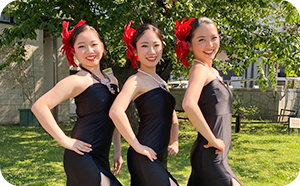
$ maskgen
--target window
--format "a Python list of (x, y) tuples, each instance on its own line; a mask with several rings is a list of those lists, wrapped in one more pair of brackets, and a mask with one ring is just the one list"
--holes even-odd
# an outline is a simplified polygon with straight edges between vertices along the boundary
[(1, 13), (0, 22), (4, 22), (9, 23), (11, 22), (11, 17), (9, 16), (7, 16), (3, 13)]

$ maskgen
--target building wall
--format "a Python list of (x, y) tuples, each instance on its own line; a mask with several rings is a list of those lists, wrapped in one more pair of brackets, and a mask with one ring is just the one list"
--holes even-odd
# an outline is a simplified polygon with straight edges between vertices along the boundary
[[(70, 75), (69, 66), (67, 59), (60, 51), (62, 46), (62, 41), (61, 39), (57, 39), (57, 80), (59, 81), (66, 77), (66, 76)], [(58, 105), (58, 120), (61, 121), (69, 121), (70, 119), (70, 100), (66, 100)], [(55, 49), (55, 46), (54, 47)]]
[[(29, 109), (35, 101), (47, 91), (54, 86), (53, 78), (54, 74), (54, 70), (53, 66), (55, 61), (55, 47), (53, 44), (54, 39), (49, 36), (42, 30), (36, 30), (37, 40), (28, 40), (26, 43), (26, 63), (18, 63), (14, 62), (0, 71), (0, 124), (19, 124), (19, 109)], [(57, 79), (59, 80), (69, 75), (69, 71), (68, 64), (64, 56), (60, 55), (61, 39), (58, 39), (57, 51), (58, 53), (58, 68)], [(70, 114), (70, 109), (69, 100), (67, 100), (58, 105), (58, 121), (65, 121), (69, 120)], [(1, 48), (0, 59), (0, 65), (5, 56), (11, 49), (7, 47), (5, 50)], [(10, 24), (0, 23), (0, 33), (5, 28)]]
[(247, 107), (250, 106), (255, 106), (258, 108), (259, 112), (258, 116), (259, 116), (263, 119), (268, 119), (277, 120), (277, 116), (274, 116), (279, 114), (279, 104), (281, 95), (281, 91), (273, 91), (273, 89), (268, 89), (264, 92), (263, 93), (260, 89), (246, 88), (242, 88), (240, 89), (233, 89), (231, 90), (234, 96), (235, 97), (239, 99), (243, 104), (243, 105)]
[(282, 89), (280, 102), (279, 103), (279, 107), (280, 109), (297, 110), (298, 112), (298, 117), (300, 117), (300, 89)]

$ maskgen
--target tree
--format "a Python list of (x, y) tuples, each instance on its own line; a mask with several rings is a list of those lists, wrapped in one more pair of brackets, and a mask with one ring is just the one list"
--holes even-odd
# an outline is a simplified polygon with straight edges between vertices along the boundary
[[(300, 17), (295, 8), (288, 2), (281, 0), (243, 0), (239, 1), (223, 0), (201, 0), (197, 1), (183, 0), (115, 0), (111, 1), (103, 0), (79, 0), (75, 1), (69, 0), (16, 0), (7, 5), (3, 12), (15, 18), (15, 25), (4, 30), (0, 37), (0, 48), (7, 46), (21, 46), (26, 39), (36, 39), (35, 29), (48, 30), (51, 35), (58, 38), (62, 29), (62, 20), (69, 20), (73, 26), (81, 19), (87, 20), (88, 24), (96, 28), (104, 39), (107, 53), (101, 63), (103, 68), (108, 66), (112, 67), (121, 84), (136, 70), (130, 65), (130, 61), (125, 58), (125, 44), (122, 39), (124, 25), (133, 20), (132, 28), (143, 23), (150, 23), (158, 27), (163, 32), (165, 47), (163, 57), (157, 69), (158, 73), (166, 80), (172, 70), (176, 75), (187, 76), (188, 69), (178, 62), (174, 53), (176, 38), (174, 32), (176, 19), (180, 21), (184, 18), (206, 16), (215, 20), (218, 25), (222, 39), (220, 49), (226, 52), (232, 64), (221, 61), (216, 61), (216, 65), (224, 69), (233, 69), (237, 75), (241, 75), (251, 62), (258, 63), (260, 67), (264, 64), (270, 67), (267, 73), (259, 67), (259, 81), (262, 91), (266, 89), (269, 79), (275, 86), (276, 65), (284, 66), (288, 75), (293, 76), (300, 73), (299, 36)], [(6, 62), (1, 64), (0, 70), (13, 61), (24, 61), (25, 52), (22, 47), (8, 56)], [(190, 54), (188, 61), (192, 61)], [(282, 29), (279, 33), (278, 28)]]
[[(299, 28), (300, 20), (299, 15), (296, 10), (290, 3), (280, 0), (254, 0), (250, 1), (210, 0), (193, 1), (185, 0), (117, 0), (113, 1), (95, 0), (81, 0), (77, 1), (65, 0), (55, 0), (51, 1), (43, 0), (18, 0), (9, 4), (4, 10), (6, 14), (14, 17), (16, 24), (11, 28), (6, 29), (0, 36), (0, 47), (7, 45), (18, 45), (26, 39), (35, 39), (35, 29), (42, 29), (47, 30), (56, 37), (60, 37), (61, 23), (63, 19), (67, 19), (71, 21), (73, 25), (81, 19), (87, 20), (89, 24), (98, 29), (106, 44), (107, 55), (103, 62), (103, 66), (113, 66), (117, 76), (120, 76), (121, 83), (131, 74), (136, 71), (130, 65), (129, 61), (125, 59), (125, 45), (122, 40), (123, 26), (129, 22), (129, 20), (133, 20), (133, 27), (143, 23), (150, 23), (156, 25), (163, 31), (165, 46), (163, 59), (159, 65), (158, 72), (166, 80), (172, 69), (176, 69), (176, 72), (184, 72), (179, 75), (185, 75), (188, 70), (180, 64), (176, 63), (176, 57), (174, 53), (176, 39), (174, 34), (175, 20), (182, 20), (183, 17), (193, 17), (206, 16), (214, 19), (219, 26), (220, 33), (222, 37), (221, 49), (227, 52), (229, 59), (233, 62), (232, 65), (225, 63), (218, 63), (218, 65), (224, 68), (232, 68), (236, 74), (242, 74), (244, 69), (248, 67), (251, 62), (270, 65), (270, 69), (266, 75), (262, 69), (260, 69), (260, 83), (264, 89), (268, 79), (275, 85), (275, 75), (276, 65), (285, 66), (287, 74), (291, 76), (299, 73)], [(13, 61), (22, 61), (22, 56), (24, 56), (24, 50), (18, 49), (8, 59), (0, 68), (6, 66)], [(257, 61), (258, 57), (262, 59), (262, 63)], [(278, 32), (277, 28), (282, 28), (282, 32)], [(124, 67), (128, 73), (124, 74)]]

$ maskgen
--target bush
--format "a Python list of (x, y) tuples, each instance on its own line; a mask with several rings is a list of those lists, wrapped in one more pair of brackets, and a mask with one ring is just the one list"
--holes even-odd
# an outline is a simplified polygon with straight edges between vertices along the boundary
[(253, 115), (259, 113), (259, 109), (254, 105), (248, 106), (249, 107), (244, 106), (244, 103), (237, 97), (239, 96), (236, 96), (233, 101), (232, 107), (232, 111), (233, 115), (238, 115), (243, 118), (244, 118), (249, 115)]

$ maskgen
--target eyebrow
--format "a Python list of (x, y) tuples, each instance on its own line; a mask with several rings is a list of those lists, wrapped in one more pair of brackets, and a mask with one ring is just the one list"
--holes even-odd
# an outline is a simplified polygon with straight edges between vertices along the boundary
[[(205, 38), (207, 36), (199, 36), (196, 38)], [(210, 35), (213, 36), (218, 36), (218, 34), (212, 34), (214, 35)]]
[(84, 43), (84, 42), (80, 42), (75, 45), (85, 44)]
[[(78, 43), (77, 44), (77, 45), (84, 44), (86, 43), (83, 41)], [(93, 40), (89, 43), (97, 42), (97, 40)]]
[[(146, 42), (141, 42), (141, 44), (148, 44), (150, 42), (148, 42), (144, 41)], [(160, 43), (160, 41), (155, 41), (152, 43)]]

